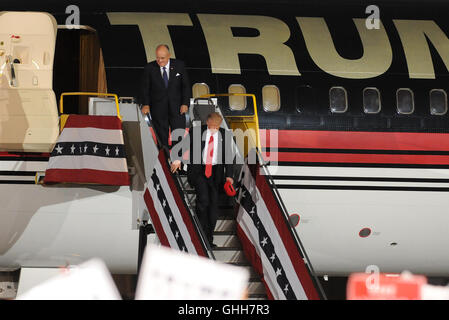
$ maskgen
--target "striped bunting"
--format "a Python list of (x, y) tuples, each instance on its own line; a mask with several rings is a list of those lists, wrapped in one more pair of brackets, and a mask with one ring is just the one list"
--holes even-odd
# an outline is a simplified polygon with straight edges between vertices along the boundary
[(144, 200), (150, 215), (151, 220), (157, 235), (162, 245), (185, 252), (201, 256), (207, 257), (206, 251), (201, 242), (198, 232), (195, 227), (192, 218), (173, 177), (170, 172), (164, 152), (161, 150), (153, 170), (151, 177), (144, 194)]
[(121, 123), (120, 119), (114, 116), (104, 116), (70, 115), (64, 128), (51, 154), (43, 183), (78, 183), (112, 185), (129, 185), (129, 178)]
[(242, 244), (246, 256), (263, 281), (270, 299), (281, 300), (300, 300), (319, 299), (319, 295), (314, 282), (304, 262), (303, 257), (292, 234), (291, 229), (283, 215), (281, 210), (264, 175), (257, 174), (253, 176), (248, 165), (245, 165), (242, 170), (242, 175), (240, 180), (239, 201), (240, 205), (237, 218), (237, 233)]

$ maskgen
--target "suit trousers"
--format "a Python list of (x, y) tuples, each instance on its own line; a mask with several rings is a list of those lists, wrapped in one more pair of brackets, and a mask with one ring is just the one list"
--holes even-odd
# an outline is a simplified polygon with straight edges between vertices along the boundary
[[(186, 125), (186, 118), (184, 114), (182, 115), (170, 116), (162, 118), (163, 117), (152, 117), (153, 127), (159, 137), (159, 138), (163, 146), (169, 147), (169, 128), (172, 132), (177, 129), (184, 129), (185, 131)], [(172, 147), (177, 143), (178, 143), (183, 139), (180, 137), (174, 141), (172, 139)]]
[(207, 238), (210, 243), (214, 242), (213, 241), (213, 234), (216, 224), (218, 217), (218, 195), (219, 185), (214, 179), (214, 175), (218, 166), (213, 166), (212, 175), (209, 179), (203, 173), (197, 177), (193, 183), (196, 193), (196, 202), (197, 210), (196, 210), (199, 220)]

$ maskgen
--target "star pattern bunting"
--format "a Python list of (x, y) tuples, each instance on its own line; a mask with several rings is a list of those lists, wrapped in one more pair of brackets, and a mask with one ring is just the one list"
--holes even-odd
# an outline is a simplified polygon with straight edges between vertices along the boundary
[(182, 189), (178, 182), (172, 175), (165, 151), (161, 149), (157, 155), (157, 146), (153, 143), (154, 152), (149, 155), (154, 157), (152, 161), (155, 161), (154, 167), (151, 172), (143, 198), (156, 233), (161, 245), (177, 250), (204, 257), (209, 257), (194, 220), (181, 191)]
[(184, 252), (189, 252), (186, 248), (185, 242), (181, 234), (178, 226), (174, 218), (173, 219), (173, 214), (167, 200), (166, 196), (164, 192), (159, 179), (157, 175), (156, 169), (153, 169), (153, 173), (151, 177), (154, 187), (157, 192), (158, 199), (164, 211), (166, 217), (169, 223), (169, 226), (173, 235), (174, 235), (176, 241), (179, 249)]
[(125, 186), (130, 186), (130, 179), (123, 136), (121, 120), (115, 116), (69, 115), (66, 123), (50, 155), (44, 179), (44, 184), (57, 183), (94, 184), (104, 185)]
[(113, 158), (126, 158), (126, 154), (125, 152), (124, 145), (108, 144), (104, 144), (93, 142), (65, 142), (61, 143), (57, 143), (50, 157), (65, 156), (82, 156), (86, 155), (102, 157)]
[(266, 230), (257, 213), (257, 207), (245, 185), (240, 185), (242, 193), (241, 197), (240, 204), (245, 210), (251, 218), (254, 224), (258, 231), (259, 241), (260, 248), (262, 249), (269, 261), (276, 275), (276, 279), (279, 286), (283, 291), (285, 295), (287, 300), (295, 300), (297, 299), (293, 291), (290, 284), (280, 260), (276, 254), (274, 246)]

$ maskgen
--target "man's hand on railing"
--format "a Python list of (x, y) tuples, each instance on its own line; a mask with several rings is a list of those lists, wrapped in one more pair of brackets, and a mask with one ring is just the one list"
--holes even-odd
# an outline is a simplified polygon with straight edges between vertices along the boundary
[(144, 105), (143, 107), (142, 105), (141, 111), (144, 115), (145, 113), (145, 115), (150, 113), (150, 106), (148, 105)]
[(180, 109), (180, 113), (181, 115), (187, 113), (188, 111), (188, 106), (186, 105), (181, 105)]
[(171, 167), (171, 172), (174, 173), (181, 168), (181, 162), (180, 160), (176, 160), (172, 162)]

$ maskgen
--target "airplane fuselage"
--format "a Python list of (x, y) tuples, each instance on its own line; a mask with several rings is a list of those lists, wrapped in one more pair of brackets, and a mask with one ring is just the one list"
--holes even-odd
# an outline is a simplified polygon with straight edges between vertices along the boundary
[[(290, 5), (283, 9), (278, 7), (271, 13), (261, 13), (261, 9), (235, 9), (222, 10), (154, 12), (151, 8), (135, 10), (120, 9), (81, 13), (81, 23), (97, 30), (104, 59), (108, 91), (141, 99), (143, 66), (155, 58), (154, 52), (157, 44), (166, 43), (171, 49), (172, 56), (185, 61), (192, 84), (206, 84), (210, 93), (227, 93), (233, 84), (257, 96), (261, 135), (277, 137), (265, 141), (262, 146), (266, 156), (272, 161), (270, 170), (290, 214), (299, 218), (296, 229), (318, 274), (346, 275), (376, 264), (384, 272), (400, 272), (404, 270), (431, 275), (447, 276), (449, 264), (445, 249), (449, 242), (445, 228), (449, 223), (446, 209), (449, 204), (449, 116), (447, 110), (447, 84), (449, 61), (449, 24), (442, 13), (434, 14), (430, 10), (419, 13), (394, 11), (381, 7), (378, 23), (365, 13), (365, 7), (352, 7), (344, 12), (312, 7), (303, 8)], [(278, 94), (278, 104), (268, 103), (263, 91), (268, 86)], [(55, 13), (59, 25), (70, 23), (70, 14)], [(236, 113), (223, 101), (221, 106), (226, 114)]]

